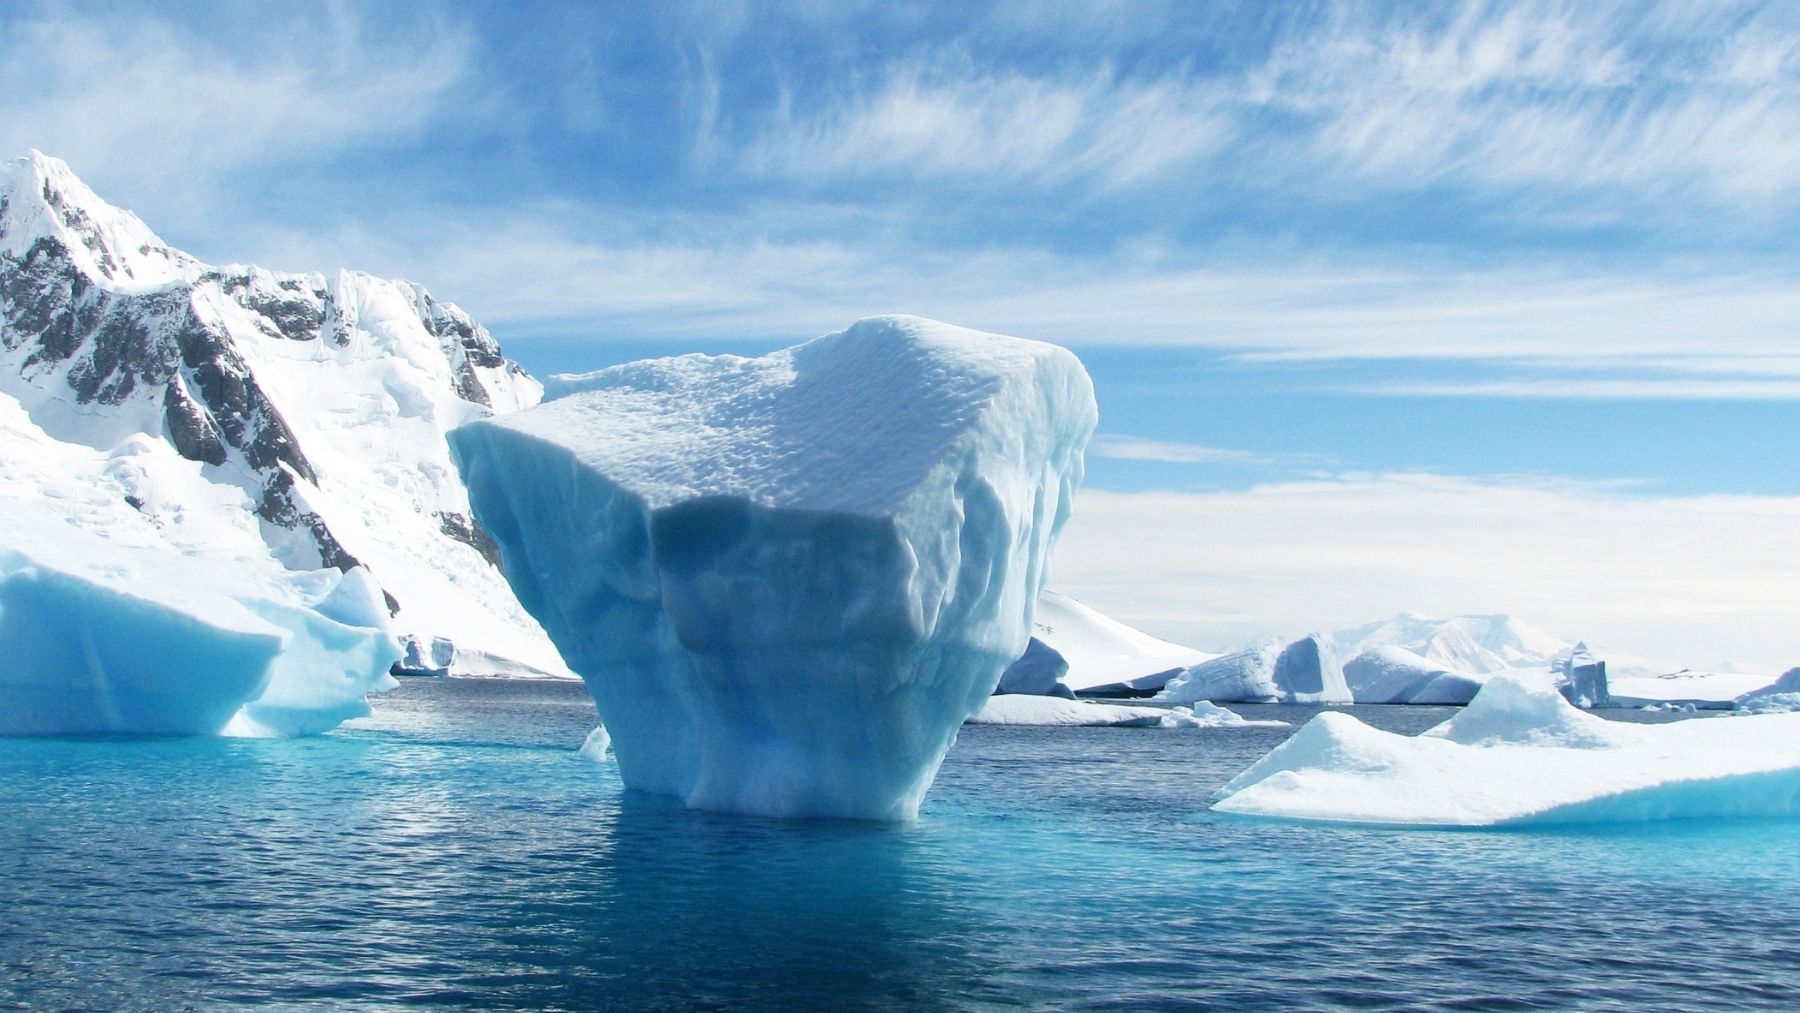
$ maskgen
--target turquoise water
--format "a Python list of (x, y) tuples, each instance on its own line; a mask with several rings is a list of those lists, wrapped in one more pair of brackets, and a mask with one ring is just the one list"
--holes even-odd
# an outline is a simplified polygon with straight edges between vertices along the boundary
[[(1800, 823), (1772, 821), (1503, 832), (1418, 832), (1308, 828), (1224, 818), (1205, 811), (1210, 792), (1285, 736), (1285, 730), (966, 728), (915, 825), (762, 822), (686, 812), (657, 800), (621, 795), (615, 772), (574, 754), (595, 717), (579, 685), (413, 680), (377, 702), (376, 717), (306, 741), (0, 739), (0, 1006), (167, 1009), (252, 1003), (399, 1006), (704, 1008), (1317, 1006), (1623, 1009), (1800, 1005)], [(1416, 730), (1443, 717), (1440, 709), (1358, 708), (1359, 716), (1395, 730)], [(1302, 721), (1307, 708), (1246, 708)]]

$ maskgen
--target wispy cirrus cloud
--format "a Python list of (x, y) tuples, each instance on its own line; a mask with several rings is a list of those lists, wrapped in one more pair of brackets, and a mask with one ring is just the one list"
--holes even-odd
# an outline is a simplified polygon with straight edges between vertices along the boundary
[(1360, 391), (1392, 396), (1610, 400), (1727, 400), (1800, 401), (1800, 380), (1750, 380), (1593, 377), (1548, 379), (1542, 378), (1485, 380), (1461, 382), (1437, 381), (1389, 383), (1353, 388)]
[(1210, 91), (1180, 79), (1131, 80), (1102, 64), (1071, 78), (979, 69), (954, 53), (935, 60), (902, 62), (884, 67), (873, 82), (830, 100), (815, 111), (797, 115), (786, 102), (743, 153), (742, 162), (751, 172), (834, 182), (873, 178), (964, 178), (990, 184), (1022, 181), (1059, 186), (1074, 183), (1109, 186), (1154, 178), (1192, 164), (1198, 156), (1216, 151), (1225, 139), (1226, 121)]
[(1099, 435), (1091, 442), (1088, 449), (1088, 454), (1115, 459), (1180, 464), (1223, 464), (1254, 465), (1271, 463), (1273, 458), (1269, 455), (1246, 450), (1215, 447), (1191, 443), (1160, 441), (1121, 435)]
[(97, 186), (116, 181), (155, 201), (173, 206), (217, 201), (221, 191), (242, 187), (285, 164), (327, 165), (351, 151), (398, 148), (450, 112), (458, 89), (472, 74), (475, 47), (467, 33), (429, 19), (396, 23), (333, 4), (305, 11), (266, 9), (246, 18), (219, 14), (204, 26), (144, 11), (98, 16), (59, 6), (14, 11), (0, 26), (0, 150), (12, 156), (34, 147), (65, 158)]

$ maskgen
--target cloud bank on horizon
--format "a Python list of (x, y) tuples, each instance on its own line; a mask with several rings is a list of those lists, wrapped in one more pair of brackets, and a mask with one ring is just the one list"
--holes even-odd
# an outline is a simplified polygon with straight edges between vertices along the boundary
[[(1552, 538), (1577, 572), (1687, 554), (1685, 524), (1744, 530), (1800, 492), (1800, 453), (1791, 437), (1800, 419), (1800, 10), (1776, 3), (1451, 3), (1269, 7), (1154, 3), (891, 5), (439, 5), (343, 2), (276, 9), (196, 2), (150, 12), (105, 5), (22, 3), (0, 10), (0, 152), (39, 148), (64, 157), (98, 190), (204, 258), (300, 269), (358, 268), (417, 279), (482, 318), (527, 364), (544, 342), (783, 342), (894, 309), (1088, 348), (1149, 345), (1297, 379), (1234, 433), (1172, 428), (1158, 407), (1229, 392), (1176, 376), (1132, 401), (1103, 399), (1100, 487), (1187, 496), (1163, 505), (1202, 526), (1254, 489), (1342, 504), (1308, 485), (1360, 474), (1429, 474), (1482, 487), (1515, 513), (1464, 513), (1436, 487), (1386, 482), (1397, 515), (1555, 532), (1567, 506), (1493, 448), (1524, 433), (1552, 444), (1545, 412), (1572, 433), (1609, 432), (1572, 481), (1641, 480), (1582, 500), (1581, 541)], [(1573, 585), (1532, 613), (1500, 547), (1472, 561), (1443, 546), (1436, 561), (1462, 579), (1457, 594), (1415, 578), (1409, 608), (1516, 610), (1548, 626), (1587, 615)], [(1731, 558), (1751, 604), (1692, 606), (1693, 630), (1736, 608), (1733, 631), (1800, 608), (1790, 584), (1797, 535), (1771, 526), (1757, 555)], [(1276, 441), (1300, 417), (1317, 429), (1421, 427), (1422, 415), (1460, 449), (1435, 457)], [(1242, 536), (1301, 544), (1330, 532), (1346, 543), (1390, 537), (1377, 513), (1353, 511)], [(1246, 607), (1271, 615), (1335, 609), (1333, 594), (1298, 579)], [(1620, 418), (1646, 420), (1667, 461), (1627, 453)], [(1609, 525), (1604, 518), (1654, 501), (1682, 523)], [(1144, 584), (1175, 595), (1177, 553)], [(1124, 519), (1122, 499), (1100, 497), (1095, 513)], [(1196, 600), (1222, 631), (1240, 620)]]

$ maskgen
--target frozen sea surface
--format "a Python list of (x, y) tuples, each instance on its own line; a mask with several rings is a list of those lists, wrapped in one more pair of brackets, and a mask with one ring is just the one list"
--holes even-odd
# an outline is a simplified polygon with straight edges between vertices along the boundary
[[(615, 769), (576, 755), (596, 718), (580, 684), (414, 680), (374, 702), (375, 715), (315, 739), (0, 740), (0, 1006), (170, 1009), (241, 1004), (596, 1008), (1097, 1008), (1451, 1005), (1480, 1008), (1794, 1008), (1800, 987), (1800, 821), (1673, 823), (1511, 832), (1401, 831), (1299, 826), (1222, 817), (1205, 810), (1210, 794), (1292, 730), (965, 727), (916, 824), (783, 823), (689, 812), (663, 800), (621, 796)], [(1446, 717), (1446, 709), (1362, 707), (1353, 712), (1378, 726), (1413, 733)], [(1239, 707), (1242, 713), (1303, 724), (1313, 707)]]

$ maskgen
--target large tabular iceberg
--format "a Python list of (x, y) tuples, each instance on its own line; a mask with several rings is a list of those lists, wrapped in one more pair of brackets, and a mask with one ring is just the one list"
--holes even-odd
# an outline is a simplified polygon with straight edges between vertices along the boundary
[(500, 544), (508, 580), (594, 694), (626, 786), (682, 798), (692, 807), (778, 816), (815, 815), (891, 819), (913, 816), (961, 722), (979, 709), (1008, 663), (1022, 654), (1054, 537), (1067, 516), (1096, 414), (1091, 383), (1077, 359), (1063, 348), (905, 317), (882, 317), (758, 359), (692, 355), (621, 366), (555, 383), (557, 398), (539, 407), (455, 429), (450, 440), (478, 517)]
[(1546, 677), (1529, 680), (1501, 674), (1490, 679), (1468, 707), (1448, 721), (1416, 737), (1387, 733), (1340, 713), (1323, 713), (1221, 790), (1213, 808), (1221, 812), (1297, 820), (1409, 826), (1484, 826), (1725, 816), (1789, 816), (1800, 814), (1800, 714), (1688, 720), (1659, 726), (1612, 722), (1576, 709)]

